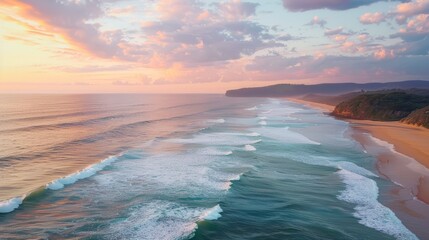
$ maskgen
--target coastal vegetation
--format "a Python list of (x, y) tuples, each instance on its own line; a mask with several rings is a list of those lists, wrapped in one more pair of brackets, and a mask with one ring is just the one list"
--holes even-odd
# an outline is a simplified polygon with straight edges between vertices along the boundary
[(346, 101), (344, 101), (337, 105), (331, 115), (347, 118), (365, 120), (388, 121), (397, 121), (406, 117), (416, 110), (429, 106), (429, 93), (426, 95), (420, 95), (412, 93), (408, 93), (407, 91), (389, 91), (385, 93), (375, 92), (364, 93)]
[(422, 126), (426, 128), (429, 128), (429, 105), (423, 108), (419, 109), (418, 109), (414, 111), (406, 117), (401, 120), (401, 122), (403, 122), (409, 124), (420, 126)]

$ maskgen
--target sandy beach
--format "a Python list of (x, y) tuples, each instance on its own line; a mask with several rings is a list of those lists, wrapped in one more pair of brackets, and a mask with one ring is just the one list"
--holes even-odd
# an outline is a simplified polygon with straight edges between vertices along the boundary
[[(383, 140), (393, 145), (395, 150), (400, 153), (410, 157), (416, 160), (429, 169), (429, 129), (421, 127), (406, 124), (396, 121), (392, 122), (376, 121), (364, 120), (342, 119), (350, 123), (353, 128), (370, 134), (376, 138)], [(288, 99), (288, 100), (316, 108), (321, 109), (325, 112), (331, 112), (334, 110), (335, 106), (307, 101), (299, 99)]]
[(286, 98), (290, 101), (305, 105), (311, 107), (320, 109), (327, 113), (331, 113), (334, 110), (335, 106), (321, 103), (312, 102), (300, 99), (294, 98)]
[[(367, 153), (373, 155), (378, 159), (376, 166), (381, 176), (387, 178), (398, 185), (389, 191), (390, 197), (382, 202), (393, 209), (398, 216), (406, 225), (420, 236), (429, 237), (429, 231), (426, 230), (429, 219), (429, 130), (422, 127), (413, 126), (398, 122), (387, 122), (363, 120), (341, 119), (350, 123), (351, 129), (349, 133), (354, 139), (360, 143)], [(332, 112), (335, 107), (330, 105), (312, 102), (299, 99), (288, 99), (288, 100), (322, 110), (326, 113)]]

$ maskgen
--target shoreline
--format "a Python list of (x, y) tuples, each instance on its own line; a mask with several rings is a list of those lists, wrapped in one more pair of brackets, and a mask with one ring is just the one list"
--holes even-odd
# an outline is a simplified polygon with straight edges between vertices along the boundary
[[(427, 223), (429, 220), (429, 153), (427, 144), (429, 143), (429, 129), (427, 129), (398, 122), (391, 122), (345, 119), (340, 117), (340, 120), (348, 122), (350, 125), (349, 135), (360, 144), (365, 151), (377, 159), (376, 166), (378, 172), (380, 176), (392, 182), (397, 185), (387, 190), (385, 199), (380, 199), (385, 205), (392, 209), (406, 226), (422, 239), (429, 238), (429, 229), (427, 229)], [(321, 110), (325, 113), (329, 113), (333, 111), (335, 106), (307, 101), (302, 99), (286, 98), (290, 101)]]

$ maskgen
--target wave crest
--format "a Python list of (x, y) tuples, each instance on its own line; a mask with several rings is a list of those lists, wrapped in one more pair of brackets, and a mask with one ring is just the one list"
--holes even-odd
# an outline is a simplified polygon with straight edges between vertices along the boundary
[(22, 203), (26, 196), (21, 196), (23, 197), (19, 197), (11, 198), (11, 199), (0, 202), (0, 213), (8, 213), (13, 211), (19, 207)]
[(65, 185), (73, 184), (79, 180), (87, 178), (92, 176), (109, 165), (113, 162), (117, 160), (117, 157), (113, 156), (111, 156), (98, 163), (89, 166), (84, 169), (77, 172), (61, 178), (55, 180), (47, 184), (45, 188), (47, 189), (54, 190), (58, 190), (64, 188)]

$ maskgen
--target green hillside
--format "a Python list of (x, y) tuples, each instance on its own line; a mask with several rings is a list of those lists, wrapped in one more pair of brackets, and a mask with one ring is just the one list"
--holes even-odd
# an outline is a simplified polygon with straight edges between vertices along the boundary
[(400, 121), (402, 122), (413, 125), (422, 126), (428, 128), (429, 128), (429, 105), (425, 107), (414, 111), (405, 118)]
[(393, 92), (389, 91), (385, 93), (365, 93), (338, 104), (332, 114), (336, 116), (355, 119), (360, 119), (384, 121), (393, 121), (400, 120), (408, 116), (412, 112), (418, 109), (420, 109), (429, 105), (429, 95), (421, 95), (399, 91)]

